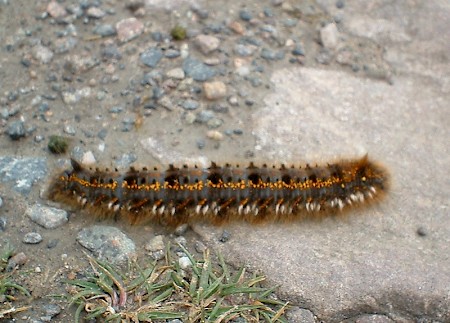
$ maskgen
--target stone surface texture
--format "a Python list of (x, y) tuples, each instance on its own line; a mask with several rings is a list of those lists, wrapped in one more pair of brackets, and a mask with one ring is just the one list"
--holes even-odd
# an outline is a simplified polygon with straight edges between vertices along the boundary
[[(350, 30), (362, 36), (375, 39), (386, 46), (386, 57), (397, 72), (391, 84), (382, 80), (358, 78), (345, 72), (310, 68), (286, 69), (275, 72), (271, 78), (275, 88), (266, 96), (266, 107), (254, 113), (252, 127), (261, 159), (304, 162), (327, 161), (341, 155), (352, 157), (361, 156), (366, 153), (385, 164), (391, 172), (392, 186), (386, 200), (380, 206), (352, 213), (346, 217), (326, 219), (322, 221), (263, 226), (255, 228), (240, 223), (227, 228), (232, 237), (226, 244), (219, 242), (221, 230), (198, 224), (194, 229), (228, 258), (238, 263), (245, 262), (268, 275), (270, 282), (280, 285), (281, 294), (298, 306), (309, 309), (320, 319), (328, 322), (343, 320), (361, 313), (389, 313), (389, 318), (422, 318), (426, 321), (437, 320), (443, 322), (450, 320), (450, 234), (448, 166), (450, 162), (448, 143), (450, 137), (449, 82), (450, 7), (449, 3), (384, 3), (380, 1), (370, 1), (353, 5), (344, 24)], [(411, 17), (396, 19), (396, 12), (412, 12)], [(320, 1), (332, 12), (335, 1)], [(426, 228), (425, 235), (416, 234), (420, 227)]]

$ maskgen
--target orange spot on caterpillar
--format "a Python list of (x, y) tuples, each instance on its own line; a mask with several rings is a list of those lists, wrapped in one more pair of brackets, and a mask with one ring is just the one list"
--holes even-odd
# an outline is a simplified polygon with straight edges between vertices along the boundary
[(150, 167), (139, 170), (132, 168), (126, 173), (121, 173), (116, 170), (87, 169), (72, 159), (72, 168), (55, 177), (50, 184), (47, 194), (50, 200), (84, 208), (97, 215), (129, 218), (134, 223), (140, 220), (162, 222), (169, 225), (176, 225), (187, 222), (205, 221), (217, 224), (239, 220), (255, 223), (271, 221), (290, 221), (307, 217), (318, 218), (328, 215), (334, 215), (353, 208), (366, 206), (380, 200), (388, 189), (389, 183), (389, 176), (385, 168), (370, 160), (367, 155), (360, 159), (340, 161), (332, 164), (300, 167), (268, 166), (264, 164), (261, 168), (252, 163), (246, 168), (225, 164), (222, 168), (213, 162), (209, 168), (189, 167), (185, 164), (181, 169), (170, 165), (165, 171)]

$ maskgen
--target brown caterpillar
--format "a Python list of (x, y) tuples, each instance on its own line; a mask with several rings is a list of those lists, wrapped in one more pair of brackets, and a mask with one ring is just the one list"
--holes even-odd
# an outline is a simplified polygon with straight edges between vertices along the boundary
[(219, 167), (213, 162), (209, 168), (187, 167), (176, 168), (172, 164), (165, 170), (143, 168), (139, 170), (132, 168), (125, 173), (114, 171), (85, 168), (73, 159), (72, 170), (64, 171), (51, 182), (48, 192), (48, 198), (54, 201), (85, 207), (94, 213), (103, 216), (127, 217), (134, 223), (141, 220), (152, 220), (171, 225), (200, 221), (208, 221), (218, 225), (231, 220), (241, 220), (253, 223), (268, 221), (285, 221), (298, 219), (306, 216), (315, 218), (339, 213), (355, 206), (362, 206), (378, 200), (387, 191), (389, 178), (387, 171), (379, 165), (369, 160), (367, 155), (358, 160), (349, 160), (321, 166), (297, 168), (293, 166), (288, 168), (283, 165), (279, 167), (263, 165), (259, 168), (252, 163), (247, 167), (233, 166), (229, 164)]

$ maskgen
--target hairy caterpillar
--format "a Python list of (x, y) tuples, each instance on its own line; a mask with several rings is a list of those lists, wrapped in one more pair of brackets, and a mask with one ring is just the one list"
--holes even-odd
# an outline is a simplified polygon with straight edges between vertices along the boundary
[(352, 207), (365, 205), (378, 200), (387, 190), (389, 177), (387, 171), (381, 166), (369, 160), (367, 155), (360, 159), (343, 161), (321, 166), (289, 167), (282, 165), (278, 167), (263, 165), (259, 168), (252, 163), (246, 167), (227, 164), (221, 167), (214, 163), (208, 168), (191, 167), (185, 166), (178, 168), (171, 165), (165, 170), (143, 168), (139, 170), (132, 167), (126, 172), (86, 168), (72, 159), (72, 170), (68, 170), (57, 176), (50, 184), (47, 197), (54, 201), (83, 207), (98, 215), (130, 218), (133, 223), (142, 220), (156, 221), (170, 225), (200, 221), (208, 221), (218, 225), (231, 220), (241, 220), (253, 223), (268, 221), (285, 221), (298, 219), (306, 216), (312, 218), (340, 213)]

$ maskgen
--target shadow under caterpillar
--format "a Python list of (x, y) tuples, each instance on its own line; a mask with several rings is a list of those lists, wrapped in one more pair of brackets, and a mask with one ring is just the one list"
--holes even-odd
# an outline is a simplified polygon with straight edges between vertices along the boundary
[(351, 208), (364, 206), (379, 200), (388, 189), (389, 175), (385, 168), (374, 162), (370, 161), (367, 155), (360, 159), (346, 160), (321, 166), (292, 167), (263, 165), (259, 168), (252, 163), (246, 167), (227, 164), (220, 166), (213, 163), (207, 168), (191, 167), (185, 166), (178, 168), (171, 165), (165, 170), (143, 168), (138, 170), (132, 167), (125, 173), (113, 170), (94, 168), (87, 168), (72, 159), (72, 169), (65, 171), (54, 178), (50, 184), (47, 195), (50, 200), (88, 209), (92, 213), (101, 216), (125, 217), (134, 223), (141, 221), (155, 221), (172, 226), (187, 223), (203, 221), (219, 224), (237, 220), (255, 223), (271, 221), (290, 221), (307, 217), (314, 218), (338, 214)]

